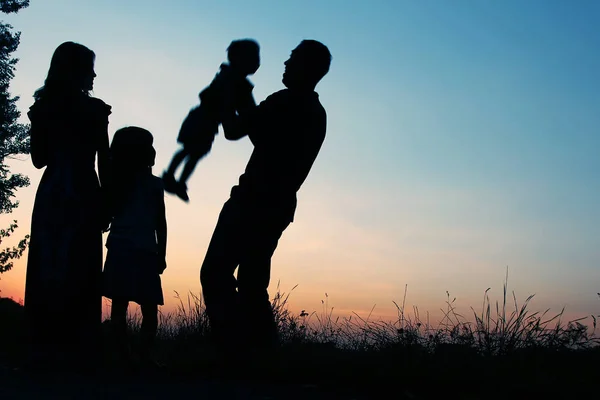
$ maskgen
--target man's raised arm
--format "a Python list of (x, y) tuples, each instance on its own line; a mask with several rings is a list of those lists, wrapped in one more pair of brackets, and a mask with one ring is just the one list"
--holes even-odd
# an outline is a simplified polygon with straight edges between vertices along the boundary
[(222, 123), (225, 138), (229, 140), (237, 140), (249, 134), (254, 128), (255, 122), (254, 124), (255, 117), (251, 114), (256, 114), (256, 107), (253, 109), (247, 110), (241, 114), (236, 114), (235, 111), (224, 116)]
[(254, 98), (251, 94), (239, 104), (237, 114), (234, 109), (223, 116), (222, 123), (225, 138), (229, 140), (237, 140), (247, 135), (256, 128), (258, 116), (258, 108), (255, 102)]

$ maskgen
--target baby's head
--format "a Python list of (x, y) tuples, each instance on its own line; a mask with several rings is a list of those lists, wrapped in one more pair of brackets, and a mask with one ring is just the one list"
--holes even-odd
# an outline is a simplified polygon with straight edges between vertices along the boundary
[(260, 48), (258, 43), (252, 39), (233, 40), (227, 49), (228, 60), (231, 67), (241, 72), (245, 76), (254, 74), (258, 69), (260, 65)]

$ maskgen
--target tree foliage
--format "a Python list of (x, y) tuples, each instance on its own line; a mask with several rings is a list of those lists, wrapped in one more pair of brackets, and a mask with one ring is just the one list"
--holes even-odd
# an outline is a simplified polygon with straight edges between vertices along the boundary
[[(6, 162), (15, 156), (29, 154), (29, 126), (18, 122), (21, 114), (17, 107), (18, 96), (11, 96), (9, 89), (10, 82), (14, 76), (15, 66), (18, 60), (11, 55), (17, 50), (20, 40), (20, 32), (13, 32), (13, 26), (0, 21), (0, 214), (8, 214), (20, 204), (15, 198), (16, 190), (29, 185), (29, 178), (21, 174), (11, 172)], [(0, 250), (0, 273), (10, 270), (13, 264), (12, 260), (20, 258), (28, 245), (29, 236), (25, 236), (17, 246)], [(6, 14), (15, 13), (29, 5), (29, 0), (0, 0), (0, 11)], [(10, 237), (18, 226), (16, 220), (6, 229), (0, 229), (0, 246), (5, 238)]]

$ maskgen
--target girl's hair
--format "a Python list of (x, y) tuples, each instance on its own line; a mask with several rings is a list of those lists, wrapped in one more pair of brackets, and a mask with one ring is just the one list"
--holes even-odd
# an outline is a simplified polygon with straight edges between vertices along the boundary
[(135, 181), (144, 175), (151, 174), (151, 169), (155, 162), (156, 153), (153, 144), (153, 137), (150, 132), (142, 128), (134, 126), (128, 126), (120, 129), (116, 131), (113, 137), (110, 149), (111, 171), (112, 180), (110, 193), (112, 214), (114, 216), (121, 208), (130, 195), (135, 185)]
[(43, 86), (34, 93), (34, 98), (38, 100), (43, 97), (52, 96), (59, 94), (65, 95), (82, 93), (89, 96), (89, 92), (83, 88), (85, 76), (93, 71), (95, 57), (95, 53), (88, 48), (80, 44), (72, 42), (65, 42), (58, 46), (53, 55), (51, 61), (49, 71)]

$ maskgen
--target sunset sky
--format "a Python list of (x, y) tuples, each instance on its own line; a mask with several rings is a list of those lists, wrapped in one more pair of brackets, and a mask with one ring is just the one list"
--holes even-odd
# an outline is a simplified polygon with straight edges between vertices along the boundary
[[(290, 299), (293, 310), (320, 311), (327, 292), (329, 305), (341, 314), (366, 313), (375, 305), (375, 317), (390, 317), (408, 285), (407, 305), (437, 315), (449, 291), (464, 315), (481, 305), (484, 291), (490, 286), (492, 300), (500, 298), (506, 267), (509, 271), (509, 286), (521, 300), (534, 293), (533, 308), (559, 310), (565, 305), (569, 316), (583, 316), (600, 311), (600, 167), (600, 2), (552, 0), (454, 1), (347, 1), (343, 0), (265, 1), (32, 0), (29, 8), (2, 18), (22, 32), (18, 66), (10, 91), (19, 96), (24, 121), (35, 90), (43, 84), (53, 51), (62, 42), (72, 40), (90, 47), (97, 54), (94, 95), (112, 106), (109, 134), (126, 125), (139, 125), (153, 132), (158, 153), (155, 174), (160, 175), (178, 146), (175, 139), (181, 122), (226, 57), (225, 47), (234, 39), (251, 37), (261, 44), (262, 67), (251, 77), (257, 102), (282, 87), (283, 63), (301, 39), (315, 39), (327, 44), (333, 56), (331, 71), (316, 88), (328, 115), (327, 139), (300, 193), (296, 221), (285, 232), (273, 259), (272, 288), (279, 282), (284, 292), (298, 284)], [(220, 133), (209, 156), (201, 161), (189, 183), (190, 204), (168, 195), (166, 201), (169, 227), (168, 266), (162, 280), (167, 311), (174, 307), (173, 293), (200, 292), (199, 270), (221, 206), (244, 168), (253, 147), (248, 139), (228, 143)], [(1, 228), (17, 218), (21, 235), (28, 233), (33, 202), (42, 171), (35, 170), (26, 156), (10, 165), (31, 178), (31, 186), (18, 192), (21, 205), (13, 214), (0, 216)], [(23, 297), (26, 262), (24, 258), (0, 279), (1, 296)]]

